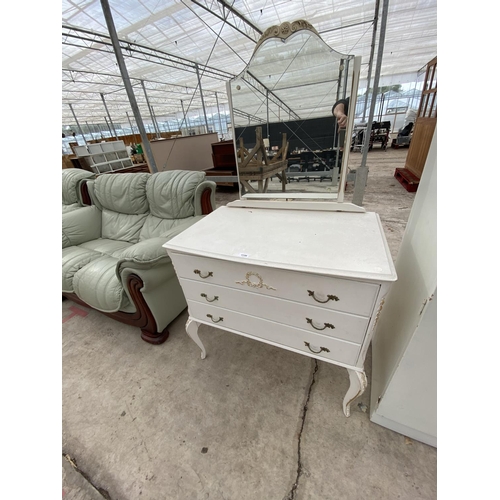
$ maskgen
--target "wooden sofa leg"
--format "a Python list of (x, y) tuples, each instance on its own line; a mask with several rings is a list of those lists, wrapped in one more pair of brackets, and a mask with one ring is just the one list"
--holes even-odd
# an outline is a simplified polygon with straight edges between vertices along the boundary
[(141, 337), (144, 341), (154, 345), (159, 345), (163, 343), (168, 339), (169, 333), (168, 328), (166, 328), (161, 332), (152, 332), (145, 329), (141, 329)]

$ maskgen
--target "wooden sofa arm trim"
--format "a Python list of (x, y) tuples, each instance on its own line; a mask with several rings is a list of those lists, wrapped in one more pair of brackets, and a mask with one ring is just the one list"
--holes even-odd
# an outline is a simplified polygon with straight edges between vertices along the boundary
[[(136, 312), (132, 313), (116, 312), (111, 313), (98, 311), (111, 318), (128, 325), (137, 327), (141, 329), (141, 338), (150, 344), (159, 345), (165, 342), (169, 335), (168, 326), (162, 332), (158, 332), (156, 322), (150, 309), (140, 291), (144, 284), (141, 278), (134, 274), (130, 274), (127, 279), (127, 284), (130, 295), (136, 307)], [(63, 293), (63, 296), (89, 309), (94, 309), (82, 300), (74, 293)]]
[(88, 187), (86, 182), (82, 182), (81, 184), (80, 191), (82, 201), (84, 205), (92, 205), (92, 201), (89, 192)]
[(201, 201), (202, 215), (206, 215), (210, 213), (216, 208), (212, 206), (211, 199), (212, 190), (209, 188), (205, 188), (202, 193), (201, 196)]

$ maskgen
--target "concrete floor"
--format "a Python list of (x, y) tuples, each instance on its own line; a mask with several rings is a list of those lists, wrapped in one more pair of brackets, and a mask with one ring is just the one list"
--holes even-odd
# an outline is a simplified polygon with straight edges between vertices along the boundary
[[(112, 499), (117, 500), (218, 499), (222, 500), (403, 499), (436, 499), (437, 481), (436, 449), (374, 424), (369, 419), (370, 386), (354, 404), (349, 419), (342, 414), (342, 399), (348, 387), (348, 377), (345, 369), (204, 325), (199, 331), (207, 350), (207, 358), (201, 361), (199, 348), (186, 335), (184, 328), (188, 315), (186, 310), (170, 325), (170, 338), (162, 346), (152, 346), (141, 340), (139, 330), (122, 324), (68, 301), (62, 302), (63, 499), (72, 500)], [(404, 166), (407, 149), (383, 151), (376, 149), (368, 154), (369, 175), (364, 200), (365, 209), (380, 213), (392, 255), (395, 260), (415, 195), (406, 191), (393, 176), (395, 167)], [(218, 207), (237, 197), (237, 192), (218, 189), (216, 199)], [(353, 169), (360, 163), (361, 155), (353, 152), (350, 163)], [(370, 382), (371, 360), (369, 351), (365, 367)], [(352, 200), (353, 185), (348, 185), (346, 201)]]

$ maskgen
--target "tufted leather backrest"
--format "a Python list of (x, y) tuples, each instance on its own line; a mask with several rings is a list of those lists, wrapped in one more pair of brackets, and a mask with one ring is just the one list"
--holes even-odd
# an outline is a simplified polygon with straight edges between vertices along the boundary
[(146, 173), (120, 173), (99, 175), (90, 186), (93, 199), (96, 205), (102, 212), (102, 238), (125, 241), (134, 243), (155, 237), (159, 237), (174, 227), (184, 222), (186, 218), (195, 216), (195, 194), (197, 186), (205, 180), (205, 172), (174, 170), (152, 174)]
[(102, 238), (126, 241), (134, 243), (139, 242), (139, 235), (145, 220), (149, 212), (149, 205), (146, 195), (146, 184), (151, 174), (145, 173), (120, 173), (99, 175), (93, 184), (93, 195), (96, 199), (96, 203), (102, 211)]
[(197, 171), (172, 170), (158, 173), (151, 175), (147, 182), (146, 193), (150, 208), (150, 213), (147, 217), (140, 235), (140, 241), (159, 236), (179, 224), (185, 219), (195, 215), (195, 192), (198, 185), (205, 180), (205, 173)]

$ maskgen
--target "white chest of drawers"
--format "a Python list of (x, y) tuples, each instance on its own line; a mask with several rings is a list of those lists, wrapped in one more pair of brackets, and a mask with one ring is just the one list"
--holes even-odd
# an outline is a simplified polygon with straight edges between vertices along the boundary
[(189, 313), (186, 331), (202, 350), (201, 358), (205, 358), (206, 350), (198, 335), (198, 326), (203, 323), (321, 360), (346, 367), (350, 378), (350, 386), (343, 403), (344, 414), (349, 417), (351, 402), (363, 392), (367, 384), (364, 369), (364, 361), (384, 299), (396, 275), (392, 260), (378, 215), (370, 212), (356, 213), (316, 210), (228, 207), (218, 209), (165, 244), (187, 300)]

